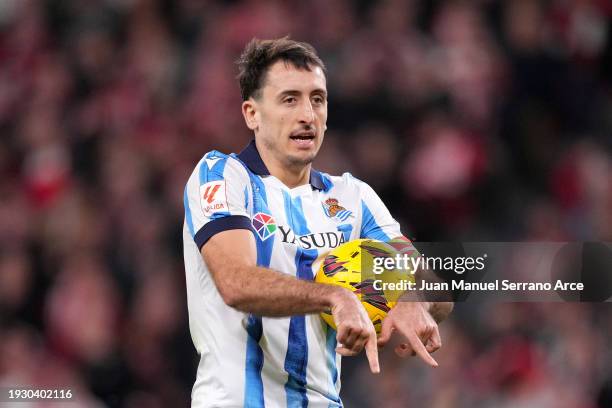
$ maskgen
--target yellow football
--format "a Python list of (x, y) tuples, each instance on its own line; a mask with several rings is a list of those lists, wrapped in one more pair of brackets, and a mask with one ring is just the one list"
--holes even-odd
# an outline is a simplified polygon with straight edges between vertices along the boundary
[[(387, 271), (383, 274), (379, 275), (373, 273), (374, 258), (382, 258), (393, 257), (397, 254), (393, 247), (381, 241), (369, 239), (357, 239), (343, 244), (330, 252), (324, 259), (315, 277), (315, 282), (341, 286), (353, 292), (359, 299), (366, 310), (379, 335), (382, 325), (382, 321), (397, 301), (397, 294), (382, 289), (382, 282), (395, 281), (400, 280), (400, 275), (394, 271)], [(336, 329), (333, 317), (330, 312), (325, 312), (320, 315), (332, 328)]]

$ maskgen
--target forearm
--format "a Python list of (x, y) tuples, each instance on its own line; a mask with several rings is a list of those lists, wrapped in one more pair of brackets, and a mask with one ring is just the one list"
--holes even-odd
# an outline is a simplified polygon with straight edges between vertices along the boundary
[[(410, 302), (418, 302), (422, 304), (436, 322), (439, 323), (446, 319), (453, 309), (454, 303), (451, 301), (452, 297), (451, 292), (414, 290), (408, 290), (400, 297), (399, 301)], [(420, 271), (418, 272), (415, 277), (419, 288), (421, 284), (420, 281), (424, 279), (433, 282), (438, 282), (441, 280), (432, 274), (425, 274)]]
[[(417, 291), (417, 297), (422, 301), (427, 303), (427, 310), (438, 324), (445, 319), (453, 310), (454, 304), (452, 301), (452, 294), (450, 291), (434, 290), (432, 291), (422, 290)], [(426, 271), (419, 269), (415, 276), (420, 288), (421, 286), (421, 281), (424, 280), (431, 283), (441, 283), (443, 280), (430, 271)]]
[(446, 319), (446, 318), (451, 312), (453, 310), (454, 304), (453, 302), (429, 302), (430, 304), (428, 310), (431, 315), (437, 323), (439, 323)]
[(205, 262), (219, 292), (224, 302), (235, 309), (263, 316), (278, 317), (322, 312), (331, 309), (349, 295), (354, 296), (347, 290), (336, 286), (320, 284), (307, 280), (301, 280), (289, 275), (267, 268), (255, 266), (256, 256), (254, 238), (249, 230), (228, 230), (215, 235), (203, 247), (201, 251)]
[[(431, 291), (411, 290), (406, 292), (400, 297), (400, 301), (415, 302), (419, 302), (423, 304), (434, 320), (438, 323), (444, 320), (450, 314), (453, 309), (454, 305), (450, 291), (446, 292), (437, 291), (433, 292)], [(423, 280), (434, 283), (444, 282), (440, 278), (430, 271), (418, 268), (414, 276), (417, 287), (421, 287)], [(413, 243), (407, 237), (396, 237), (392, 242), (392, 247), (400, 253), (409, 253), (416, 250)]]
[(428, 301), (424, 294), (420, 291), (414, 291), (410, 290), (405, 292), (399, 299), (399, 302), (405, 302), (420, 303), (430, 314), (434, 320), (438, 323), (442, 322), (450, 314), (454, 307), (454, 303), (449, 301)]
[(342, 295), (341, 291), (347, 291), (343, 288), (298, 279), (271, 269), (253, 266), (244, 266), (225, 270), (226, 276), (218, 277), (218, 288), (226, 304), (236, 309), (264, 316), (278, 317), (303, 314), (318, 313), (331, 309), (334, 303), (335, 298)]

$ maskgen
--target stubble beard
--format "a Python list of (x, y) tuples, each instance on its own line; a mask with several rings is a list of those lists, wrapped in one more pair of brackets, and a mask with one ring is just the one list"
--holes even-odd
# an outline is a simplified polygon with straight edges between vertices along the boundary
[(316, 154), (312, 154), (304, 158), (295, 156), (289, 155), (286, 156), (286, 164), (288, 167), (298, 169), (308, 165), (312, 163), (314, 160)]
[(312, 163), (316, 156), (316, 152), (305, 157), (296, 156), (282, 152), (275, 143), (264, 138), (262, 141), (267, 150), (271, 152), (275, 156), (280, 159), (279, 161), (285, 166), (290, 169), (296, 170), (300, 170), (304, 167)]

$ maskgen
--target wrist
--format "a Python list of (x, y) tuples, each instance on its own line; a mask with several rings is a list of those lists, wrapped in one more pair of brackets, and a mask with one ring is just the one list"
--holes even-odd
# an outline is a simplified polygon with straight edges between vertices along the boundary
[(416, 293), (408, 291), (402, 295), (398, 300), (398, 304), (403, 304), (408, 307), (418, 307), (429, 313), (434, 309), (435, 303), (421, 300), (421, 297)]
[(421, 306), (422, 306), (425, 311), (430, 312), (431, 312), (432, 309), (434, 305), (434, 302), (419, 302)]
[(431, 302), (425, 302), (418, 300), (405, 300), (401, 301), (401, 299), (399, 303), (405, 304), (407, 306), (417, 307), (421, 308), (426, 311), (429, 312), (433, 309), (435, 303)]
[(324, 285), (328, 288), (328, 292), (326, 298), (326, 307), (329, 309), (333, 309), (337, 305), (343, 302), (347, 295), (354, 296), (350, 291), (342, 287), (333, 285)]

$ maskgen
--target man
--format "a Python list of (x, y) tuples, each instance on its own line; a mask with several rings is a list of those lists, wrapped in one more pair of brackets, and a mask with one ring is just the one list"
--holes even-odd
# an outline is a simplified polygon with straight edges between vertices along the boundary
[[(388, 240), (402, 236), (399, 226), (372, 189), (349, 174), (333, 177), (312, 169), (311, 165), (323, 141), (327, 117), (327, 92), (324, 65), (310, 45), (284, 38), (275, 40), (253, 40), (247, 46), (238, 62), (244, 121), (256, 138), (239, 154), (226, 155), (213, 150), (204, 156), (187, 182), (184, 198), (185, 209), (184, 246), (190, 326), (193, 341), (201, 358), (192, 395), (192, 406), (242, 406), (253, 407), (308, 406), (317, 407), (340, 406), (340, 355), (353, 356), (365, 349), (372, 373), (379, 373), (376, 332), (363, 307), (354, 294), (343, 288), (313, 283), (316, 261), (340, 243), (361, 237)], [(432, 366), (438, 365), (430, 355), (442, 345), (435, 319), (442, 320), (450, 310), (452, 304), (401, 302), (387, 316), (377, 345), (385, 345), (394, 330), (407, 339), (396, 351), (401, 356), (416, 353)], [(337, 332), (326, 325), (317, 314), (330, 308), (337, 326)], [(324, 210), (326, 199), (344, 209), (341, 217)]]

